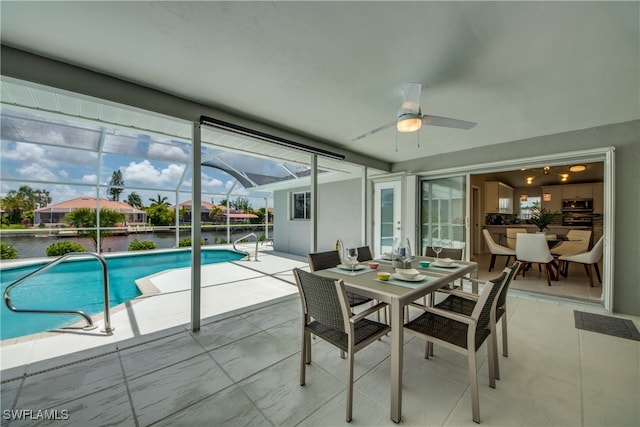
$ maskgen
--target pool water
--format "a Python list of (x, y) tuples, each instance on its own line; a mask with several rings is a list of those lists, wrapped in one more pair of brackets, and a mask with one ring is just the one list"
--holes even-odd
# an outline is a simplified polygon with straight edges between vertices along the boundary
[[(90, 315), (104, 312), (102, 276), (99, 260), (91, 259), (75, 260), (71, 259), (27, 280), (11, 290), (11, 301), (15, 307), (25, 309), (80, 310)], [(191, 250), (175, 250), (177, 251), (139, 254), (131, 254), (106, 257), (108, 267), (110, 308), (123, 303), (142, 295), (134, 282), (138, 279), (165, 270), (190, 266)], [(2, 300), (0, 312), (0, 339), (3, 340), (64, 327), (84, 320), (78, 315), (59, 315), (32, 313), (17, 313), (10, 311)], [(3, 269), (0, 273), (1, 290), (3, 295), (7, 286), (45, 264), (39, 264), (26, 267)], [(242, 259), (246, 255), (227, 250), (202, 250), (202, 265)]]

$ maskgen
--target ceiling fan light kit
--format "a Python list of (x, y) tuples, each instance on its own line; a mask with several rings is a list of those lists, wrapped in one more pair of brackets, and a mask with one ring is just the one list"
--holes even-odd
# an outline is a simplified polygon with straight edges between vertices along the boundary
[(408, 83), (403, 86), (403, 101), (399, 112), (395, 121), (391, 122), (369, 131), (352, 139), (351, 142), (360, 140), (395, 125), (397, 132), (402, 133), (416, 132), (421, 129), (422, 125), (437, 126), (460, 129), (472, 129), (477, 123), (456, 119), (422, 114), (420, 104), (421, 92), (424, 84), (420, 83)]

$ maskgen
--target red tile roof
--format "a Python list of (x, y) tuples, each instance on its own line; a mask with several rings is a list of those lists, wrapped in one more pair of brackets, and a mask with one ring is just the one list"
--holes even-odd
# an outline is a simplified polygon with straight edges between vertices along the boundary
[[(69, 211), (82, 208), (96, 209), (96, 198), (84, 197), (80, 197), (58, 203), (34, 210), (37, 212), (64, 211)], [(101, 197), (100, 202), (100, 208), (114, 210), (119, 212), (140, 213), (144, 213), (144, 211), (133, 207), (127, 203), (112, 201)]]

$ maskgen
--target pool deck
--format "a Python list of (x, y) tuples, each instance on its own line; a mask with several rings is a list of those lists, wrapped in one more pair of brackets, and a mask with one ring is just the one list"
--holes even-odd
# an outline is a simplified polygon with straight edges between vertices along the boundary
[[(0, 343), (1, 366), (3, 370), (104, 346), (138, 338), (144, 340), (151, 334), (173, 328), (190, 329), (191, 313), (190, 286), (190, 267), (169, 270), (148, 277), (143, 280), (145, 287), (156, 288), (161, 292), (138, 298), (111, 309), (111, 327), (115, 329), (111, 335), (104, 334), (104, 316), (92, 316), (98, 328), (87, 331), (80, 329), (64, 329), (5, 340)], [(201, 317), (203, 323), (214, 321), (221, 317), (230, 316), (249, 307), (256, 308), (262, 305), (297, 296), (297, 291), (292, 272), (292, 268), (309, 266), (305, 258), (273, 252), (270, 247), (261, 246), (257, 261), (242, 260), (202, 266)], [(256, 246), (250, 245), (244, 247), (238, 245), (239, 249), (245, 249), (253, 255)], [(221, 245), (219, 249), (231, 249)]]

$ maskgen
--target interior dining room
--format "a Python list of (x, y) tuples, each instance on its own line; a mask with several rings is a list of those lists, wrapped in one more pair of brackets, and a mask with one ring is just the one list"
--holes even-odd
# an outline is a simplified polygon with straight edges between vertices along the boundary
[[(472, 175), (470, 185), (480, 193), (480, 203), (472, 214), (474, 226), (471, 238), (471, 258), (479, 263), (479, 278), (490, 279), (495, 272), (509, 263), (509, 255), (499, 254), (494, 257), (483, 231), (487, 230), (495, 244), (515, 251), (516, 238), (507, 234), (515, 232), (543, 232), (546, 236), (549, 251), (556, 266), (561, 263), (560, 256), (585, 254), (593, 250), (603, 233), (603, 219), (608, 213), (603, 201), (604, 162), (593, 163), (548, 165)], [(534, 263), (512, 283), (512, 288), (537, 294), (549, 295), (597, 303), (602, 300), (602, 259), (598, 257), (594, 266), (579, 262), (568, 262), (557, 271), (557, 267), (551, 267), (556, 279), (547, 284), (545, 271), (541, 264)], [(541, 231), (536, 224), (535, 213), (531, 208), (537, 204), (548, 213), (548, 223)], [(586, 243), (581, 246), (567, 234), (577, 231), (585, 233)]]

